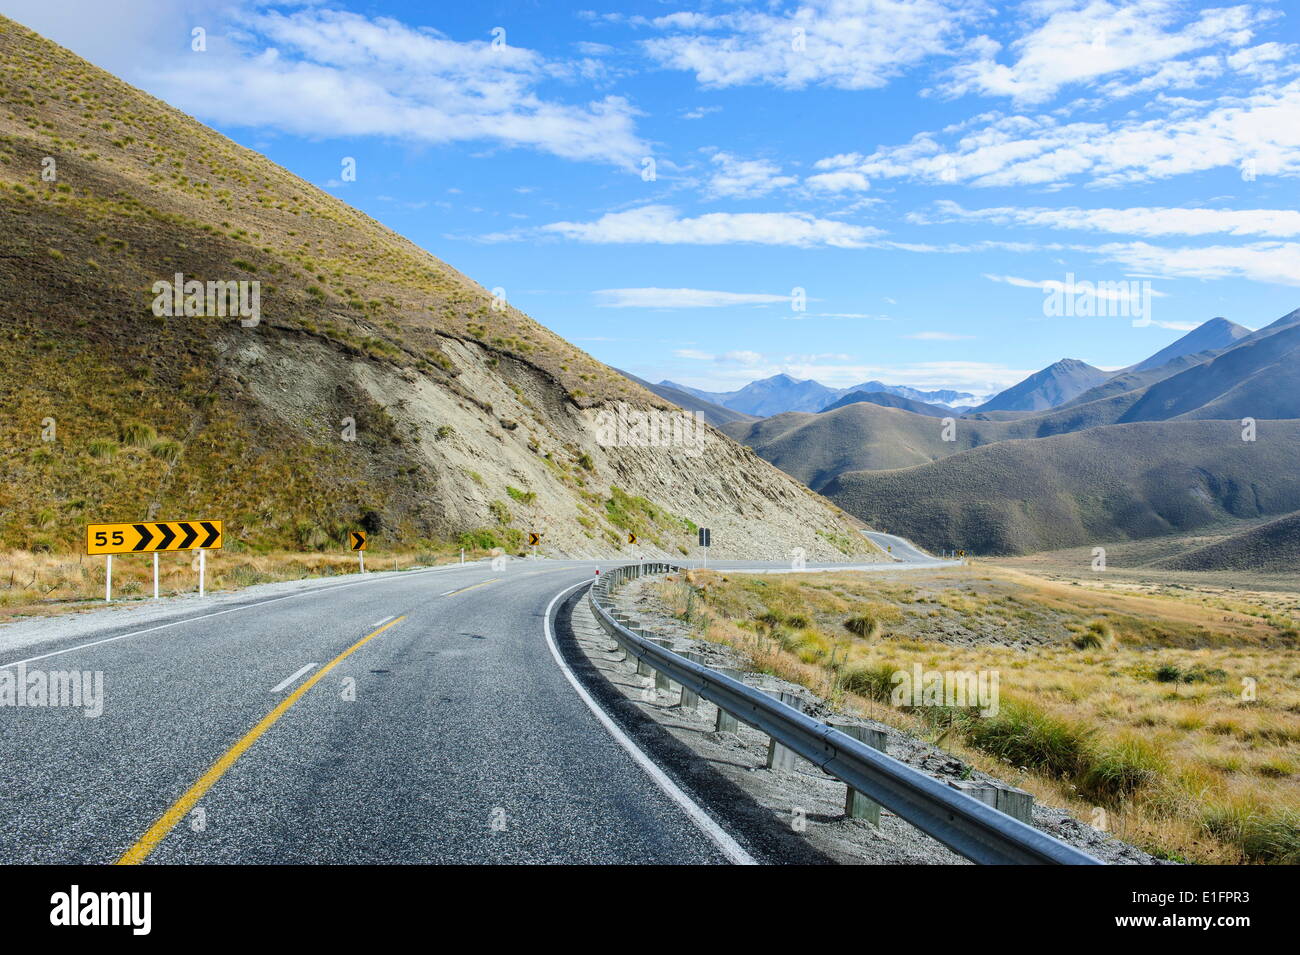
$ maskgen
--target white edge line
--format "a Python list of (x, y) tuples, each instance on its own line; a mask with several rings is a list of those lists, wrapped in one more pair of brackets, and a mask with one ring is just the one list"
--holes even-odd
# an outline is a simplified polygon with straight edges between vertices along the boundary
[(610, 734), (668, 797), (674, 801), (706, 836), (710, 838), (734, 865), (758, 865), (757, 861), (702, 808), (638, 747), (636, 743), (613, 721), (588, 693), (559, 653), (550, 621), (553, 608), (558, 601), (575, 588), (587, 585), (591, 581), (583, 581), (561, 591), (552, 598), (544, 613), (544, 632), (551, 653), (562, 672), (582, 700)]
[[(185, 618), (176, 621), (54, 651), (21, 660), (0, 664), (0, 670), (34, 662), (63, 654), (91, 648), (116, 641), (243, 610), (253, 609), (283, 600), (351, 587), (373, 582), (367, 579), (347, 583), (305, 588), (299, 592), (261, 600), (241, 606)], [(443, 571), (458, 567), (469, 567), (475, 561), (464, 565), (456, 564), (443, 565), (412, 572), (402, 572), (408, 575)], [(377, 571), (374, 579), (383, 582), (392, 581), (394, 577), (380, 576)]]
[(271, 692), (276, 693), (280, 692), (295, 682), (309, 670), (316, 665), (313, 661), (296, 671), (276, 686), (272, 688)]
[(372, 628), (380, 626), (394, 619), (394, 615), (390, 615), (370, 625)]

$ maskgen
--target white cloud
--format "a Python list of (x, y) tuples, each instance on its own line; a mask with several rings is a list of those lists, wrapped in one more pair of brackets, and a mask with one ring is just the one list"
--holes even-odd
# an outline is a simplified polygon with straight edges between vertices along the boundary
[(763, 84), (793, 89), (820, 84), (846, 89), (877, 88), (927, 58), (949, 54), (959, 37), (962, 25), (971, 20), (983, 5), (973, 0), (805, 0), (799, 3), (771, 5), (768, 10), (741, 10), (715, 15), (676, 13), (641, 22), (665, 32), (643, 43), (650, 56), (665, 66), (694, 73), (699, 83), (711, 87)]
[(1300, 211), (1285, 209), (1248, 209), (1244, 210), (1166, 207), (1094, 208), (997, 207), (974, 210), (964, 208), (952, 201), (944, 200), (936, 203), (934, 215), (917, 214), (908, 218), (921, 225), (933, 222), (978, 221), (1057, 229), (1083, 230), (1145, 236), (1226, 234), (1244, 236), (1292, 237), (1300, 235)]
[(985, 273), (984, 277), (989, 280), (1022, 288), (1034, 288), (1044, 292), (1061, 290), (1076, 294), (1081, 283), (1087, 283), (1090, 294), (1096, 298), (1114, 302), (1133, 302), (1145, 295), (1155, 298), (1167, 297), (1167, 293), (1143, 288), (1141, 282), (1126, 276), (1106, 276), (1069, 273), (1073, 277), (1065, 281), (1050, 279), (1038, 281), (1007, 275), (998, 275)]
[(693, 349), (677, 349), (672, 353), (677, 357), (690, 360), (714, 360), (716, 356), (708, 353)]
[(693, 245), (754, 244), (803, 247), (862, 248), (882, 232), (878, 229), (817, 218), (807, 213), (713, 213), (685, 219), (671, 206), (650, 205), (623, 212), (609, 213), (592, 222), (555, 222), (541, 227), (540, 231), (583, 242), (609, 244), (636, 243)]
[(812, 175), (805, 179), (805, 184), (812, 189), (821, 192), (837, 193), (847, 191), (866, 191), (869, 187), (869, 182), (865, 176), (858, 172), (850, 171), (838, 171)]
[[(1177, 0), (1130, 0), (1121, 4), (1102, 0), (1055, 0), (1049, 3), (1023, 4), (1017, 14), (1040, 22), (1009, 46), (1015, 62), (999, 63), (1000, 45), (984, 36), (972, 42), (967, 49), (971, 57), (953, 68), (943, 91), (953, 95), (971, 92), (1009, 97), (1029, 105), (1051, 99), (1062, 87), (1116, 74), (1144, 76), (1159, 75), (1168, 61), (1195, 51), (1220, 46), (1235, 48), (1250, 42), (1255, 27), (1278, 16), (1274, 11), (1257, 11), (1245, 5), (1188, 12), (1186, 4)], [(1162, 83), (1178, 82), (1179, 69), (1167, 71)]]
[(924, 341), (952, 341), (967, 340), (973, 338), (973, 336), (939, 331), (923, 331), (917, 333), (906, 335), (905, 338)]
[(1174, 116), (1151, 119), (1124, 118), (1111, 122), (1063, 122), (1048, 114), (1022, 115), (986, 114), (950, 131), (918, 133), (909, 143), (882, 147), (867, 155), (852, 153), (826, 157), (813, 165), (821, 171), (853, 171), (872, 179), (896, 178), (938, 184), (962, 183), (982, 187), (1053, 186), (1080, 179), (1095, 185), (1116, 185), (1156, 180), (1218, 168), (1242, 169), (1249, 162), (1256, 176), (1300, 175), (1300, 79), (1286, 85), (1261, 87), (1249, 95), (1201, 101), (1183, 100)]
[(705, 192), (711, 198), (750, 198), (763, 196), (774, 190), (793, 185), (798, 181), (795, 177), (781, 175), (780, 166), (768, 160), (745, 160), (720, 150), (711, 150), (710, 160), (716, 168), (706, 183)]
[(685, 288), (668, 288), (647, 287), (598, 290), (592, 293), (601, 299), (600, 307), (684, 308), (722, 307), (744, 305), (789, 304), (792, 297), (788, 294), (782, 295), (758, 293), (743, 293)]
[(484, 141), (537, 149), (569, 159), (603, 161), (632, 169), (650, 149), (635, 133), (635, 109), (622, 97), (610, 96), (578, 106), (543, 97), (538, 88), (545, 82), (583, 76), (583, 67), (549, 62), (533, 51), (510, 45), (495, 49), (489, 40), (455, 41), (429, 29), (415, 29), (389, 17), (370, 18), (349, 12), (310, 8), (284, 12), (244, 13), (236, 45), (225, 43), (157, 70), (151, 83), (170, 101), (209, 120), (234, 126), (265, 126), (304, 136), (379, 136), (418, 142)]
[(1097, 253), (1135, 271), (1156, 273), (1176, 277), (1207, 279), (1239, 278), (1278, 285), (1300, 286), (1300, 242), (1262, 242), (1231, 246), (1220, 245), (1195, 248), (1165, 248), (1138, 242), (1108, 244), (1096, 248)]

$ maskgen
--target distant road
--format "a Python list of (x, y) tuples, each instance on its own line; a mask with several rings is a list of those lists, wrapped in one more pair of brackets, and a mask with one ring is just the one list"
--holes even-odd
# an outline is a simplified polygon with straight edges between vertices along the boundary
[(894, 535), (870, 531), (863, 531), (864, 536), (902, 562), (907, 563), (945, 564), (953, 562), (927, 554), (907, 539)]
[[(549, 616), (596, 573), (594, 562), (514, 560), (495, 572), (488, 563), (332, 580), (290, 592), (255, 590), (177, 603), (174, 615), (161, 607), (144, 620), (129, 609), (82, 614), (64, 633), (47, 620), (6, 627), (0, 669), (103, 672), (105, 703), (98, 719), (71, 707), (0, 707), (0, 863), (111, 863), (120, 858), (159, 863), (722, 863), (736, 860), (619, 743), (569, 682), (550, 650)], [(781, 564), (724, 562), (719, 568), (781, 570)]]

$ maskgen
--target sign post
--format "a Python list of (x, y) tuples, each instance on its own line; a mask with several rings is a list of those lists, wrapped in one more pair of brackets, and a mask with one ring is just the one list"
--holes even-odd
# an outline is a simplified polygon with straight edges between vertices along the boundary
[(703, 550), (703, 559), (702, 566), (707, 568), (708, 549), (711, 545), (711, 529), (702, 527), (698, 529), (699, 541), (699, 545)]
[(360, 573), (365, 574), (364, 554), (367, 544), (367, 532), (362, 530), (352, 530), (350, 533), (350, 545), (352, 550), (358, 553), (359, 557)]
[(199, 549), (200, 569), (199, 591), (201, 597), (205, 591), (205, 549), (221, 549), (223, 542), (222, 521), (187, 521), (89, 524), (86, 529), (87, 555), (102, 555), (106, 556), (106, 578), (105, 601), (111, 603), (112, 557), (117, 554), (152, 553), (154, 558), (154, 598), (159, 597), (158, 552)]
[(205, 591), (206, 551), (201, 548), (198, 550), (199, 564), (199, 596), (203, 598)]

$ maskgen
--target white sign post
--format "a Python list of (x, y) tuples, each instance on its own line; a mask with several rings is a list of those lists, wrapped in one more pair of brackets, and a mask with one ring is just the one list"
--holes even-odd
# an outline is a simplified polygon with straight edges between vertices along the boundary
[(159, 599), (159, 554), (155, 551), (153, 555), (153, 597), (155, 600)]
[(199, 558), (199, 596), (203, 597), (205, 593), (205, 580), (206, 552), (203, 548), (198, 550)]
[(105, 598), (106, 602), (111, 602), (112, 563), (112, 555), (106, 555), (106, 581)]

